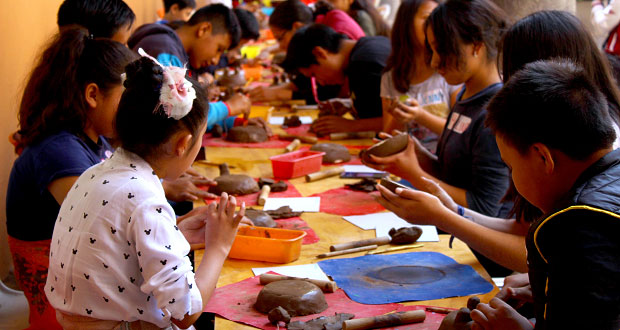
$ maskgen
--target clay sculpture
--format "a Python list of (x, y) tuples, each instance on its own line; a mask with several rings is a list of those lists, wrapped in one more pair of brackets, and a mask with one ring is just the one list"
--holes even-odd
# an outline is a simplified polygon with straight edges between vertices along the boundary
[(438, 330), (470, 330), (473, 322), (470, 316), (471, 310), (475, 309), (480, 302), (479, 298), (474, 296), (468, 299), (467, 306), (455, 311), (450, 312), (443, 320)]
[(405, 133), (401, 133), (390, 138), (382, 141), (365, 150), (360, 151), (360, 157), (364, 162), (369, 163), (373, 163), (369, 155), (373, 155), (377, 157), (385, 157), (399, 153), (403, 151), (407, 148), (408, 142), (408, 135)]
[(267, 141), (268, 137), (267, 133), (264, 128), (258, 126), (251, 125), (247, 126), (238, 126), (231, 128), (228, 132), (227, 136), (227, 140), (232, 142), (247, 143), (257, 143)]
[(242, 86), (246, 84), (246, 80), (243, 73), (242, 73), (237, 66), (232, 73), (229, 69), (224, 69), (224, 73), (218, 80), (218, 85), (226, 87), (237, 87)]
[(280, 306), (292, 317), (297, 316), (301, 316), (319, 313), (325, 310), (328, 306), (323, 293), (319, 287), (312, 283), (300, 280), (284, 280), (270, 283), (265, 286), (259, 293), (254, 307), (260, 312), (266, 314)]
[(414, 226), (415, 227), (405, 227), (397, 229), (393, 228), (389, 231), (389, 234), (392, 239), (390, 243), (400, 245), (407, 244), (411, 244), (417, 241), (417, 240), (422, 234), (422, 229)]
[(220, 172), (220, 176), (214, 179), (218, 185), (210, 187), (209, 192), (220, 196), (223, 191), (231, 195), (245, 195), (257, 192), (259, 189), (258, 185), (254, 179), (246, 175), (238, 174), (230, 174), (228, 164), (224, 163), (219, 166)]
[(251, 220), (256, 227), (260, 227), (275, 228), (277, 225), (271, 216), (265, 212), (261, 210), (251, 208), (245, 209), (245, 216)]
[(299, 116), (295, 115), (293, 115), (289, 117), (285, 117), (284, 120), (282, 127), (282, 128), (297, 127), (301, 126), (302, 124), (301, 120), (300, 120)]
[(350, 160), (351, 156), (348, 150), (345, 146), (339, 144), (329, 143), (319, 143), (312, 146), (309, 150), (316, 151), (320, 151), (325, 152), (322, 161), (324, 163), (337, 163), (346, 162)]

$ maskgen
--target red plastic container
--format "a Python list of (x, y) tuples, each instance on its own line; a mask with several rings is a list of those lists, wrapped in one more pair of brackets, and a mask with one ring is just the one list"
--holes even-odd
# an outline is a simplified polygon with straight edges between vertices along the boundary
[(322, 158), (325, 152), (321, 152), (305, 150), (300, 150), (284, 154), (270, 157), (273, 173), (275, 178), (288, 179), (303, 176), (307, 174), (320, 171), (322, 162)]

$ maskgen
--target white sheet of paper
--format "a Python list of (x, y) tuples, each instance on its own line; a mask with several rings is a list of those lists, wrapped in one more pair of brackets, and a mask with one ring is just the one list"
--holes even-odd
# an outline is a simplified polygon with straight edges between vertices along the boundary
[(320, 197), (291, 197), (287, 198), (268, 198), (265, 203), (263, 210), (275, 210), (283, 206), (289, 206), (293, 211), (298, 212), (319, 212), (320, 206)]
[(274, 267), (252, 268), (252, 270), (255, 276), (272, 271), (282, 275), (304, 278), (307, 278), (321, 280), (330, 280), (327, 276), (321, 269), (317, 264), (307, 264), (303, 265), (284, 266)]
[[(392, 212), (384, 212), (378, 213), (357, 216), (349, 216), (343, 217), (345, 220), (357, 226), (362, 229), (367, 230), (375, 229), (376, 237), (389, 236), (389, 230), (393, 228), (412, 227), (413, 225), (400, 218)], [(424, 231), (418, 241), (421, 242), (435, 242), (439, 241), (438, 233), (436, 227), (431, 225), (415, 225)]]
[[(283, 125), (285, 117), (270, 117), (269, 122), (269, 124), (274, 125)], [(312, 121), (312, 117), (308, 116), (300, 116), (299, 118), (302, 124), (312, 124), (313, 120)]]
[(364, 165), (343, 165), (345, 172), (350, 173), (384, 173), (386, 172), (376, 170)]

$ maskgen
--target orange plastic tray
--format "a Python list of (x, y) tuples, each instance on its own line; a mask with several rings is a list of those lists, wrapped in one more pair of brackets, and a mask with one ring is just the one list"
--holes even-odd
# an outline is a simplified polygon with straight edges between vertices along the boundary
[(273, 228), (269, 228), (248, 226), (244, 226), (239, 228), (238, 232), (229, 254), (230, 258), (278, 263), (288, 263), (297, 260), (299, 257), (303, 238), (307, 233), (303, 231)]
[(258, 81), (262, 78), (262, 74), (263, 68), (261, 65), (253, 66), (248, 65), (243, 63), (242, 67), (246, 80)]
[(286, 179), (298, 177), (311, 173), (317, 172), (321, 170), (322, 158), (325, 152), (321, 152), (305, 150), (301, 150), (270, 157), (274, 177)]

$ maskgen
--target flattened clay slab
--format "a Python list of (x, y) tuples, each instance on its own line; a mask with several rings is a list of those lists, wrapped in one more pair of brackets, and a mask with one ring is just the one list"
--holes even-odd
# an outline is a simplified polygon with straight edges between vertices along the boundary
[(300, 215), (304, 212), (295, 212), (289, 207), (291, 206), (283, 206), (275, 210), (266, 211), (266, 213), (270, 215), (272, 218), (277, 219), (282, 219), (301, 216)]
[(232, 142), (247, 143), (257, 143), (267, 141), (268, 137), (267, 133), (264, 128), (257, 126), (251, 125), (249, 126), (237, 126), (230, 129), (227, 135), (227, 140)]
[(345, 146), (339, 144), (329, 143), (319, 143), (312, 146), (309, 150), (316, 151), (320, 151), (325, 152), (322, 161), (324, 163), (337, 163), (346, 162), (350, 160), (351, 156), (348, 150)]
[(325, 310), (328, 306), (323, 293), (319, 287), (309, 282), (298, 280), (285, 280), (268, 283), (259, 293), (256, 302), (254, 306), (259, 312), (267, 314), (273, 309), (280, 306), (286, 310), (292, 317), (297, 316), (301, 316), (319, 313)]
[(277, 225), (271, 216), (265, 212), (261, 210), (251, 208), (245, 209), (245, 216), (254, 222), (254, 226), (261, 227), (275, 228)]
[(407, 133), (402, 133), (380, 142), (367, 149), (360, 152), (360, 156), (364, 161), (368, 163), (372, 163), (372, 161), (368, 155), (373, 155), (377, 157), (386, 157), (395, 154), (399, 153), (405, 150), (408, 144), (408, 137)]
[(337, 313), (333, 316), (322, 316), (311, 320), (306, 322), (298, 321), (292, 322), (288, 325), (287, 329), (292, 330), (341, 330), (343, 322), (352, 319), (356, 316), (354, 314), (342, 313)]

